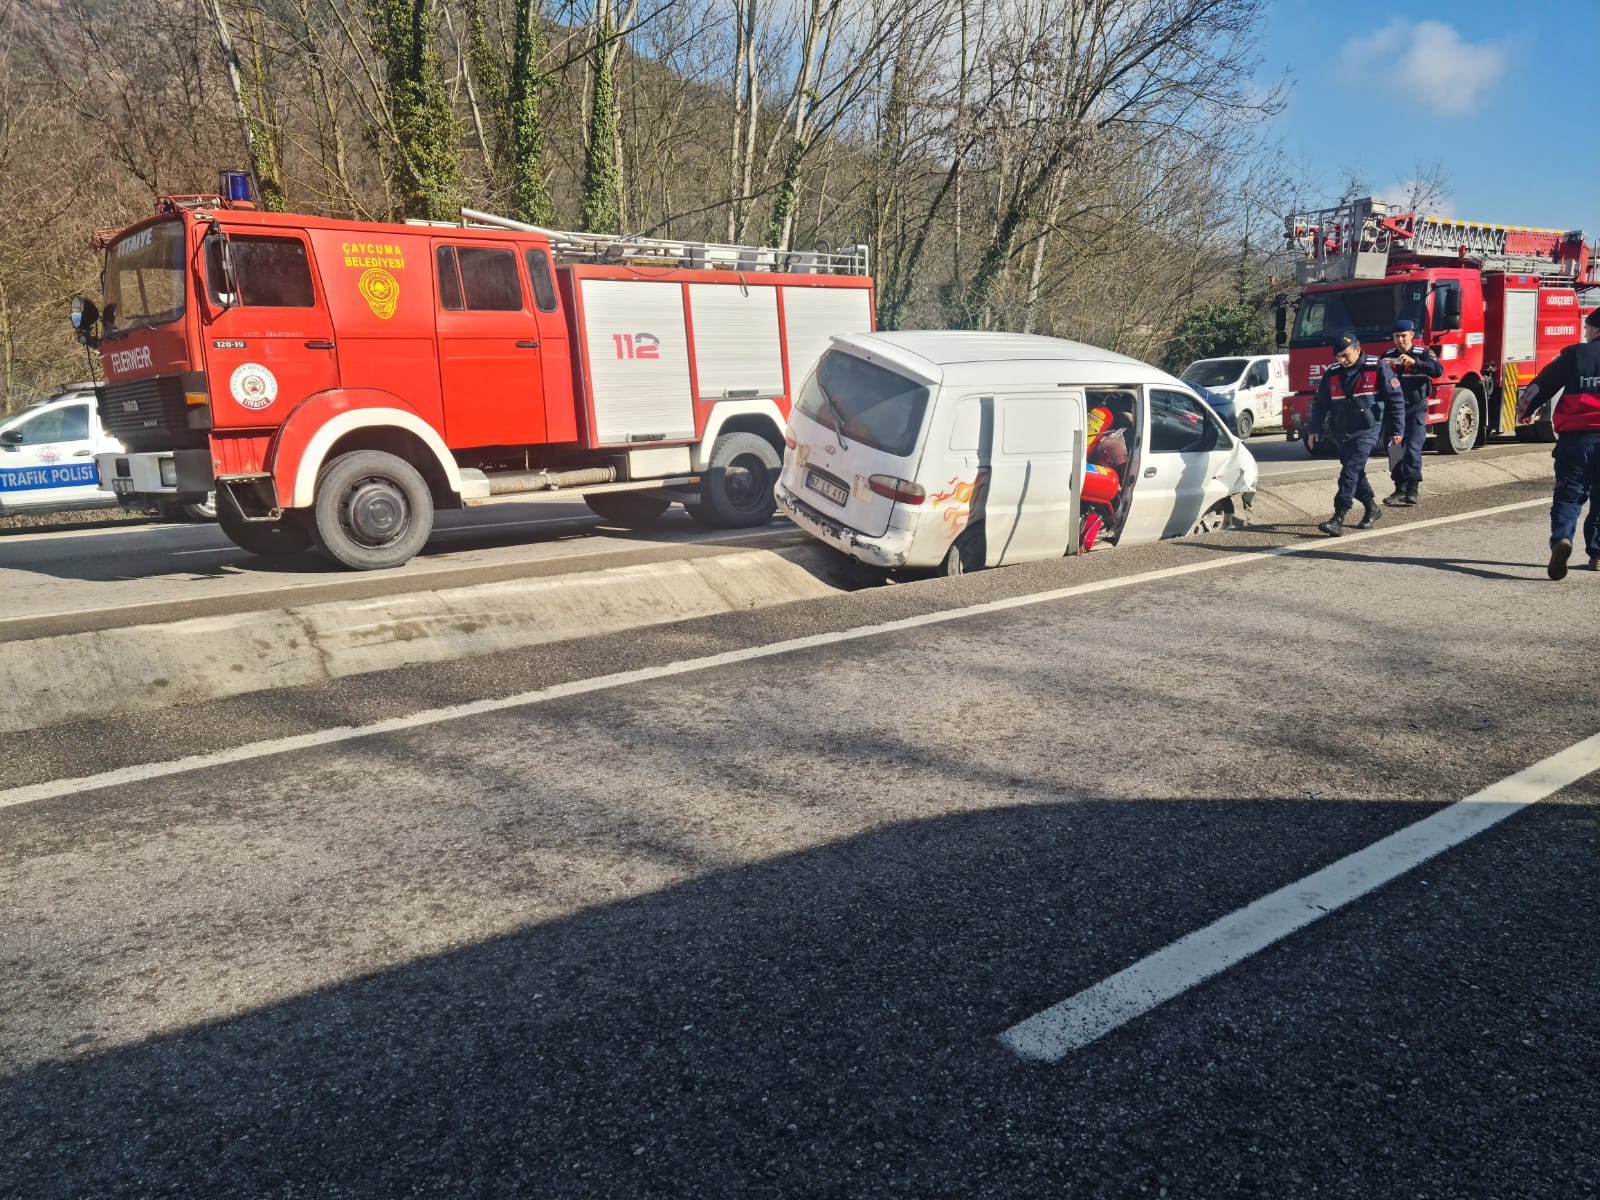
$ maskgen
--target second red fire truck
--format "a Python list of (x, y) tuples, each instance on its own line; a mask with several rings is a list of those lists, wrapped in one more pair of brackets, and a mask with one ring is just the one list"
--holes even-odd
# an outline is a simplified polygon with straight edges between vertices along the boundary
[(125, 449), (98, 460), (100, 482), (132, 507), (215, 496), (220, 527), (242, 548), (266, 555), (316, 548), (357, 570), (400, 566), (422, 549), (436, 510), (524, 498), (559, 489), (614, 523), (646, 524), (676, 501), (713, 527), (756, 525), (770, 520), (790, 400), (833, 335), (873, 329), (873, 295), (864, 247), (796, 252), (549, 231), (466, 209), (462, 223), (379, 224), (257, 211), (241, 187), (233, 197), (171, 197), (147, 220), (104, 237), (103, 309), (78, 297), (72, 314), (80, 339), (98, 347), (105, 371), (99, 402), (105, 425)]
[(1286, 234), (1302, 290), (1289, 331), (1287, 306), (1279, 307), (1279, 344), (1288, 343), (1291, 396), (1284, 405), (1285, 429), (1291, 439), (1303, 434), (1319, 378), (1332, 364), (1331, 344), (1340, 333), (1355, 330), (1370, 354), (1387, 350), (1395, 321), (1408, 318), (1442, 361), (1445, 373), (1434, 385), (1427, 416), (1436, 449), (1445, 454), (1463, 454), (1495, 433), (1553, 440), (1547, 409), (1537, 425), (1516, 426), (1516, 392), (1566, 346), (1580, 339), (1584, 314), (1600, 302), (1595, 250), (1577, 233), (1391, 214), (1382, 202), (1369, 197), (1288, 219)]

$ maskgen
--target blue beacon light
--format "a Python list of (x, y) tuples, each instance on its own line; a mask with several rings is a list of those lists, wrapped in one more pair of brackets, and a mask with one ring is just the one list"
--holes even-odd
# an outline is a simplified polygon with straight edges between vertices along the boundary
[(248, 171), (223, 171), (221, 175), (220, 191), (225, 199), (231, 202), (251, 202), (251, 181)]

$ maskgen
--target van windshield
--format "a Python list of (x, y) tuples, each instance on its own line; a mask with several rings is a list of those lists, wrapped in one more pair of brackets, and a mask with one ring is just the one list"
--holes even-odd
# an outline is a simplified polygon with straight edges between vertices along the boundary
[(905, 457), (915, 450), (931, 392), (927, 386), (838, 349), (826, 351), (802, 388), (797, 409), (813, 421), (835, 430), (847, 441), (860, 443), (898, 457)]
[(1243, 358), (1223, 358), (1195, 362), (1186, 369), (1181, 377), (1184, 382), (1203, 388), (1214, 388), (1231, 384), (1238, 380), (1245, 368), (1247, 360)]

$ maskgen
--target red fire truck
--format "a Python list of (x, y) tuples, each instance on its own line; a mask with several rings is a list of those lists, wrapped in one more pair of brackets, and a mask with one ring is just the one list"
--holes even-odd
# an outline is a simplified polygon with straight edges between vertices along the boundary
[(872, 329), (873, 295), (865, 247), (797, 252), (550, 231), (466, 209), (461, 223), (378, 224), (258, 211), (247, 199), (169, 197), (148, 220), (104, 236), (103, 308), (75, 297), (72, 316), (81, 340), (98, 347), (106, 372), (98, 400), (106, 428), (125, 448), (98, 460), (100, 480), (131, 507), (199, 500), (215, 490), (219, 524), (240, 548), (269, 556), (317, 547), (348, 568), (373, 569), (402, 565), (425, 545), (438, 509), (535, 498), (559, 488), (613, 523), (644, 525), (678, 501), (707, 525), (737, 528), (770, 520), (790, 401), (833, 335)]
[(1565, 346), (1581, 339), (1582, 316), (1600, 300), (1598, 256), (1579, 233), (1391, 214), (1381, 201), (1366, 197), (1330, 209), (1293, 216), (1287, 221), (1286, 236), (1303, 290), (1295, 307), (1292, 333), (1286, 333), (1288, 306), (1278, 307), (1278, 345), (1288, 344), (1291, 395), (1284, 407), (1286, 436), (1298, 438), (1305, 429), (1317, 383), (1332, 363), (1331, 344), (1340, 333), (1353, 329), (1371, 354), (1390, 348), (1393, 323), (1408, 318), (1442, 361), (1445, 373), (1434, 384), (1426, 416), (1439, 452), (1460, 455), (1497, 433), (1553, 441), (1547, 411), (1535, 426), (1516, 426), (1516, 393)]

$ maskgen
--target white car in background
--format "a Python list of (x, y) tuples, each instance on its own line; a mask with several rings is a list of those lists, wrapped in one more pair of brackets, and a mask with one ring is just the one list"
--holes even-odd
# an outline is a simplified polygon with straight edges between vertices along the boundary
[(1288, 354), (1234, 356), (1197, 360), (1184, 369), (1182, 380), (1194, 387), (1218, 393), (1232, 402), (1233, 409), (1230, 426), (1241, 439), (1248, 439), (1255, 430), (1279, 429), (1283, 427), (1283, 404), (1290, 391), (1288, 383)]
[(95, 454), (120, 452), (122, 445), (102, 431), (93, 384), (77, 384), (0, 422), (0, 515), (113, 507), (117, 504), (116, 496), (99, 488)]
[[(62, 391), (0, 421), (0, 516), (118, 507), (119, 501), (113, 492), (100, 488), (95, 455), (122, 453), (122, 444), (102, 429), (93, 383), (67, 385)], [(170, 520), (215, 520), (214, 494), (203, 502), (171, 507), (159, 514)]]

